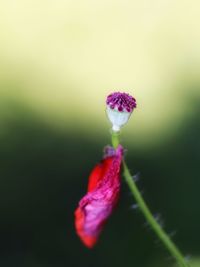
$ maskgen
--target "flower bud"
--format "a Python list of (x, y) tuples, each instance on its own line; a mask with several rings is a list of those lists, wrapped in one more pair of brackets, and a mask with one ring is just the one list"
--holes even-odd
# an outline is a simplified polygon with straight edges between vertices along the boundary
[(123, 125), (127, 123), (130, 116), (136, 106), (136, 99), (126, 93), (114, 92), (108, 96), (106, 102), (107, 106), (106, 109), (107, 115), (109, 119), (112, 124), (112, 129), (114, 132), (118, 132)]

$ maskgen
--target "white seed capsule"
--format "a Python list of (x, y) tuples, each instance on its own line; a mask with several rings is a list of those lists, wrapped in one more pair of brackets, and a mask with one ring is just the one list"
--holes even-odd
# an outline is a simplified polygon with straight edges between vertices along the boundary
[(107, 115), (109, 119), (112, 124), (112, 129), (115, 133), (116, 132), (120, 131), (120, 128), (128, 122), (129, 118), (133, 111), (136, 106), (136, 99), (131, 96), (125, 93), (116, 92), (114, 93), (113, 93), (108, 96), (106, 101), (107, 107), (106, 109)]

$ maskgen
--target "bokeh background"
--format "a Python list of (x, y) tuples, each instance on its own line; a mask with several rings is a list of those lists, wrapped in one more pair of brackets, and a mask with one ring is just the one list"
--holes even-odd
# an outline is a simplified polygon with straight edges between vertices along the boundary
[(95, 164), (101, 159), (103, 147), (110, 143), (109, 124), (105, 114), (105, 96), (113, 91), (125, 91), (133, 95), (137, 100), (138, 106), (128, 124), (123, 130), (121, 138), (123, 144), (128, 150), (127, 161), (133, 174), (140, 172), (141, 177), (138, 185), (153, 212), (161, 215), (166, 231), (173, 235), (173, 239), (186, 256), (191, 254), (191, 266), (196, 267), (200, 266), (200, 181), (199, 176), (200, 166), (200, 77), (199, 73), (200, 65), (200, 1), (191, 0), (132, 0), (100, 0), (73, 0), (0, 0), (0, 216), (0, 266), (5, 267), (103, 267), (133, 267), (165, 267), (174, 266), (173, 261), (146, 224), (139, 212), (130, 207), (135, 203), (124, 181), (119, 205), (106, 227), (97, 246), (91, 251), (82, 246), (74, 231), (73, 214), (79, 200), (85, 193), (88, 175)]

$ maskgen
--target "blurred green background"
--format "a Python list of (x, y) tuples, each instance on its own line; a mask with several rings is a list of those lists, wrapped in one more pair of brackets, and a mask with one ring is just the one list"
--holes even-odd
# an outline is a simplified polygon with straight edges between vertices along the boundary
[(162, 214), (166, 231), (176, 235), (172, 238), (186, 255), (191, 255), (191, 266), (200, 267), (200, 193), (200, 181), (199, 176), (200, 166), (200, 74), (200, 30), (200, 1), (158, 0), (149, 1), (109, 0), (94, 1), (66, 0), (0, 0), (0, 215), (0, 266), (5, 267), (86, 267), (122, 267), (165, 267), (174, 266), (173, 261), (146, 224), (139, 212), (130, 208), (134, 201), (125, 183), (122, 183), (121, 199), (118, 208), (108, 222), (97, 246), (91, 251), (82, 246), (74, 231), (73, 214), (79, 200), (86, 192), (87, 178), (94, 165), (101, 159), (103, 147), (110, 142), (109, 130), (110, 126), (105, 115), (105, 96), (113, 91), (125, 91), (133, 95), (137, 100), (138, 106), (128, 124), (123, 130), (121, 139), (124, 146), (128, 149), (127, 161), (133, 174), (140, 171), (141, 177), (138, 185), (153, 212)]

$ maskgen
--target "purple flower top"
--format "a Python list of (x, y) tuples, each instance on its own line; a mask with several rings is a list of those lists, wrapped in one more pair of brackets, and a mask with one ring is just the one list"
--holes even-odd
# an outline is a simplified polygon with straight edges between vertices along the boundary
[(136, 106), (136, 99), (128, 94), (126, 93), (115, 92), (107, 96), (106, 104), (112, 109), (116, 109), (115, 108), (120, 112), (124, 112), (123, 111), (131, 113)]

